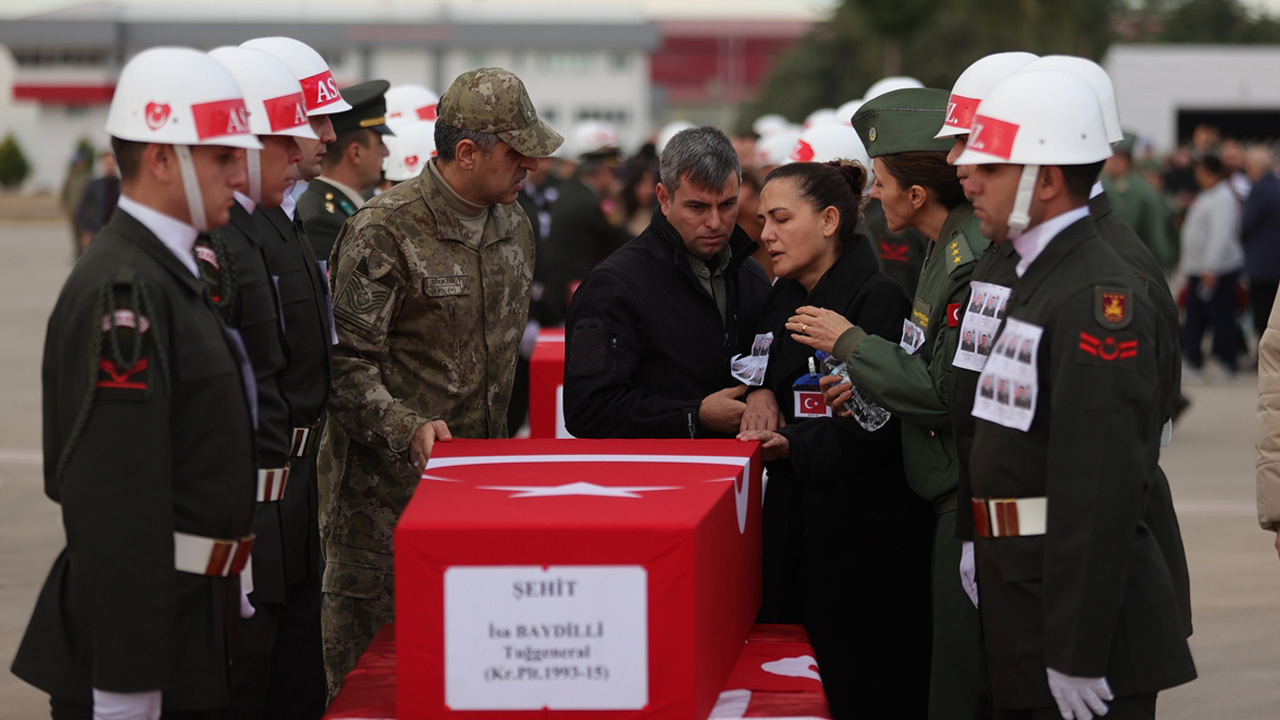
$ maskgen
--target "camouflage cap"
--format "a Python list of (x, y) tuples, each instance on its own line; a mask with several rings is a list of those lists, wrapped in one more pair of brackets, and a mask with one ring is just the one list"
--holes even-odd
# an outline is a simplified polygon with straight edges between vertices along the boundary
[(938, 128), (942, 125), (950, 95), (947, 91), (928, 88), (907, 88), (886, 93), (864, 103), (852, 118), (852, 125), (862, 140), (871, 158), (907, 152), (948, 152), (954, 144), (954, 138), (934, 139)]
[(465, 130), (495, 134), (514, 149), (527, 157), (539, 158), (548, 156), (563, 143), (564, 138), (538, 117), (523, 83), (515, 74), (500, 68), (482, 68), (464, 73), (458, 77), (440, 99), (437, 108), (437, 121)]

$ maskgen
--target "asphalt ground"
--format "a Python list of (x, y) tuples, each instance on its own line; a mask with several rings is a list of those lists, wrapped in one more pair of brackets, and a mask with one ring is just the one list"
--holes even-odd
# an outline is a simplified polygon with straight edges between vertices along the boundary
[[(1257, 377), (1246, 373), (1230, 384), (1186, 388), (1194, 404), (1179, 423), (1162, 460), (1172, 486), (1191, 569), (1195, 632), (1191, 641), (1200, 679), (1159, 695), (1159, 717), (1174, 720), (1274, 718), (1280, 703), (1280, 565), (1271, 536), (1258, 529), (1254, 508), (1253, 424)], [(64, 543), (57, 508), (44, 496), (40, 446), (40, 362), (46, 318), (70, 267), (70, 233), (66, 225), (33, 205), (14, 201), (0, 202), (0, 422), (0, 657), (8, 668), (47, 571)], [(6, 672), (0, 672), (0, 719), (48, 717), (47, 697)]]

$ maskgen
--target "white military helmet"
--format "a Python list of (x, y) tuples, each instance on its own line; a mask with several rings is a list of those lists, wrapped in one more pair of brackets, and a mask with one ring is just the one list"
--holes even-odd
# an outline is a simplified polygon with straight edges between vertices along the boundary
[[(265, 52), (243, 47), (221, 47), (209, 52), (210, 56), (232, 74), (243, 93), (248, 113), (250, 131), (256, 135), (280, 135), (318, 139), (308, 120), (300, 84), (282, 62)], [(247, 150), (246, 157), (248, 180), (248, 195), (256, 204), (261, 202), (262, 177), (259, 150)]]
[(434, 136), (435, 122), (428, 120), (399, 125), (395, 130), (395, 135), (385, 135), (382, 139), (390, 154), (383, 160), (383, 170), (387, 180), (399, 182), (417, 177), (432, 157), (436, 156), (436, 148)]
[(753, 131), (762, 138), (770, 136), (789, 129), (791, 125), (786, 118), (779, 114), (775, 113), (768, 113), (757, 118), (753, 121), (752, 126)]
[(1035, 180), (1042, 165), (1085, 165), (1103, 161), (1112, 154), (1101, 109), (1090, 86), (1074, 74), (1058, 70), (1020, 71), (995, 87), (978, 106), (970, 130), (966, 149), (956, 161), (956, 165), (1011, 164), (1024, 166), (1008, 224), (1012, 238), (1028, 227), (1030, 206)]
[(951, 91), (943, 126), (935, 136), (936, 139), (959, 136), (968, 134), (974, 113), (979, 103), (994, 87), (1037, 58), (1035, 54), (1024, 52), (1003, 52), (986, 56), (972, 63), (957, 79)]
[(684, 120), (677, 120), (668, 123), (661, 128), (657, 135), (655, 143), (655, 152), (660, 155), (666, 146), (675, 135), (684, 130), (691, 129), (697, 127), (691, 122)]
[(1101, 108), (1109, 142), (1113, 144), (1123, 140), (1123, 135), (1117, 102), (1112, 81), (1104, 69), (1096, 63), (1083, 57), (1060, 55), (1051, 55), (1042, 57), (1022, 67), (1020, 71), (1057, 70), (1068, 72), (1075, 75), (1086, 82), (1094, 92)]
[(803, 128), (809, 128), (829, 124), (838, 124), (842, 121), (834, 108), (820, 108), (810, 113), (803, 122)]
[(890, 76), (882, 79), (873, 84), (866, 92), (862, 100), (866, 102), (887, 93), (895, 90), (911, 88), (920, 88), (925, 86), (920, 81), (914, 78), (906, 76)]
[(435, 121), (439, 96), (424, 86), (412, 84), (404, 84), (391, 86), (385, 94), (387, 112), (386, 117), (386, 124), (394, 130), (422, 121)]
[(855, 160), (870, 171), (871, 162), (864, 145), (852, 126), (843, 124), (827, 124), (805, 129), (798, 138), (789, 157), (789, 162), (827, 162), (835, 160)]
[(122, 69), (108, 113), (106, 130), (109, 135), (127, 141), (173, 145), (178, 159), (180, 177), (187, 200), (191, 224), (199, 230), (208, 230), (203, 201), (190, 150), (191, 145), (217, 145), (259, 150), (262, 146), (250, 130), (248, 113), (241, 90), (232, 75), (210, 56), (191, 48), (161, 47), (146, 50), (133, 57)]
[(758, 168), (774, 167), (786, 164), (802, 131), (796, 126), (787, 125), (787, 127), (780, 129), (769, 135), (763, 136), (756, 144), (755, 150), (756, 154), (755, 163)]
[(268, 52), (288, 66), (302, 87), (308, 116), (329, 115), (349, 110), (353, 107), (342, 98), (329, 67), (319, 53), (304, 43), (289, 37), (265, 37), (247, 41), (240, 46)]
[(839, 119), (842, 123), (851, 125), (851, 119), (857, 112), (864, 103), (864, 99), (858, 98), (844, 103), (837, 108), (836, 113)]
[(617, 152), (619, 143), (619, 138), (617, 129), (612, 123), (596, 120), (587, 120), (579, 123), (573, 127), (569, 136), (571, 140), (565, 144), (571, 145), (571, 159), (576, 160), (584, 155), (598, 153)]

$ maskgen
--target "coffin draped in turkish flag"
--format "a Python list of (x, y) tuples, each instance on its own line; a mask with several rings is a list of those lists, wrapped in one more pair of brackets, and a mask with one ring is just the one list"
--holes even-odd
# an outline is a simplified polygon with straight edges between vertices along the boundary
[(465, 713), (470, 718), (560, 717), (593, 709), (593, 717), (706, 718), (742, 649), (760, 602), (760, 458), (758, 445), (732, 441), (636, 441), (517, 440), (439, 443), (395, 532), (399, 717), (407, 719)]

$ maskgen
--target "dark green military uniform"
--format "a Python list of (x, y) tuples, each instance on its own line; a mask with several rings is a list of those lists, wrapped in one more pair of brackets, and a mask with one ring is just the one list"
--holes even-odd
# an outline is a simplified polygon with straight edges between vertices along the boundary
[(335, 241), (347, 219), (354, 214), (358, 206), (340, 189), (320, 178), (308, 182), (305, 191), (298, 197), (296, 213), (303, 224), (307, 237), (311, 241), (316, 257), (328, 259)]
[[(990, 244), (980, 232), (970, 206), (964, 203), (950, 212), (937, 238), (929, 246), (909, 320), (924, 332), (924, 344), (913, 354), (893, 342), (868, 336), (857, 328), (844, 333), (835, 345), (835, 355), (846, 360), (851, 381), (873, 400), (902, 420), (902, 444), (907, 481), (918, 495), (934, 503), (937, 518), (934, 559), (933, 612), (934, 637), (929, 710), (930, 718), (971, 718), (979, 700), (978, 670), (979, 644), (977, 612), (963, 590), (958, 573), (961, 544), (955, 537), (956, 490), (959, 470), (949, 414), (951, 366), (959, 340), (957, 318), (969, 292), (969, 282), (976, 260)], [(940, 90), (914, 89), (891, 92), (864, 105), (852, 120), (872, 158), (903, 152), (926, 151), (945, 153), (953, 142), (932, 139), (943, 120), (948, 94)]]
[[(298, 199), (296, 212), (303, 222), (308, 237), (312, 243), (315, 257), (327, 260), (344, 223), (364, 201), (365, 197), (352, 197), (322, 176), (309, 182), (305, 191)], [(368, 132), (384, 135), (394, 134), (385, 123), (386, 107), (385, 96), (390, 84), (384, 80), (373, 80), (342, 88), (342, 98), (351, 105), (350, 109), (330, 116), (334, 130), (339, 139), (350, 133), (359, 133), (365, 137), (359, 142), (367, 147)], [(352, 188), (357, 193), (363, 192), (365, 188)], [(336, 140), (335, 145), (344, 145)]]
[(1033, 363), (1035, 373), (1034, 408), (1026, 431), (981, 419), (977, 422), (970, 479), (975, 498), (1044, 498), (1045, 532), (987, 538), (996, 521), (978, 526), (975, 554), (980, 581), (985, 653), (997, 709), (1053, 708), (1044, 668), (1083, 678), (1105, 677), (1117, 698), (1148, 695), (1195, 678), (1180, 610), (1160, 548), (1142, 517), (1159, 446), (1157, 315), (1130, 271), (1097, 234), (1092, 222), (1082, 217), (1054, 237), (1014, 285), (1002, 336), (1015, 320), (1040, 332)]
[[(1089, 202), (1090, 213), (1103, 240), (1125, 263), (1133, 272), (1138, 282), (1138, 289), (1146, 295), (1156, 314), (1158, 395), (1157, 406), (1162, 420), (1171, 430), (1172, 418), (1181, 393), (1180, 313), (1160, 266), (1153, 255), (1120, 215), (1112, 211), (1107, 192), (1093, 196)], [(1192, 631), (1189, 573), (1179, 526), (1167, 477), (1158, 464), (1153, 467), (1152, 487), (1145, 514), (1146, 521), (1162, 551), (1172, 579), (1188, 637)]]
[[(1177, 252), (1171, 232), (1169, 207), (1136, 167), (1131, 167), (1130, 171), (1119, 177), (1113, 177), (1104, 171), (1101, 180), (1108, 198), (1115, 211), (1129, 226), (1155, 259), (1157, 268), (1169, 268), (1175, 264)], [(1124, 140), (1115, 145), (1115, 153), (1130, 156), (1136, 139), (1132, 133), (1125, 133)]]
[(161, 689), (165, 711), (213, 710), (228, 704), (228, 662), (239, 609), (239, 579), (175, 570), (175, 531), (215, 539), (238, 540), (252, 533), (254, 510), (253, 431), (237, 355), (199, 277), (139, 221), (121, 207), (73, 268), (49, 320), (43, 363), (43, 426), (46, 494), (60, 504), (68, 542), (50, 572), (13, 665), (14, 673), (62, 702), (91, 707), (91, 688), (121, 693)]

